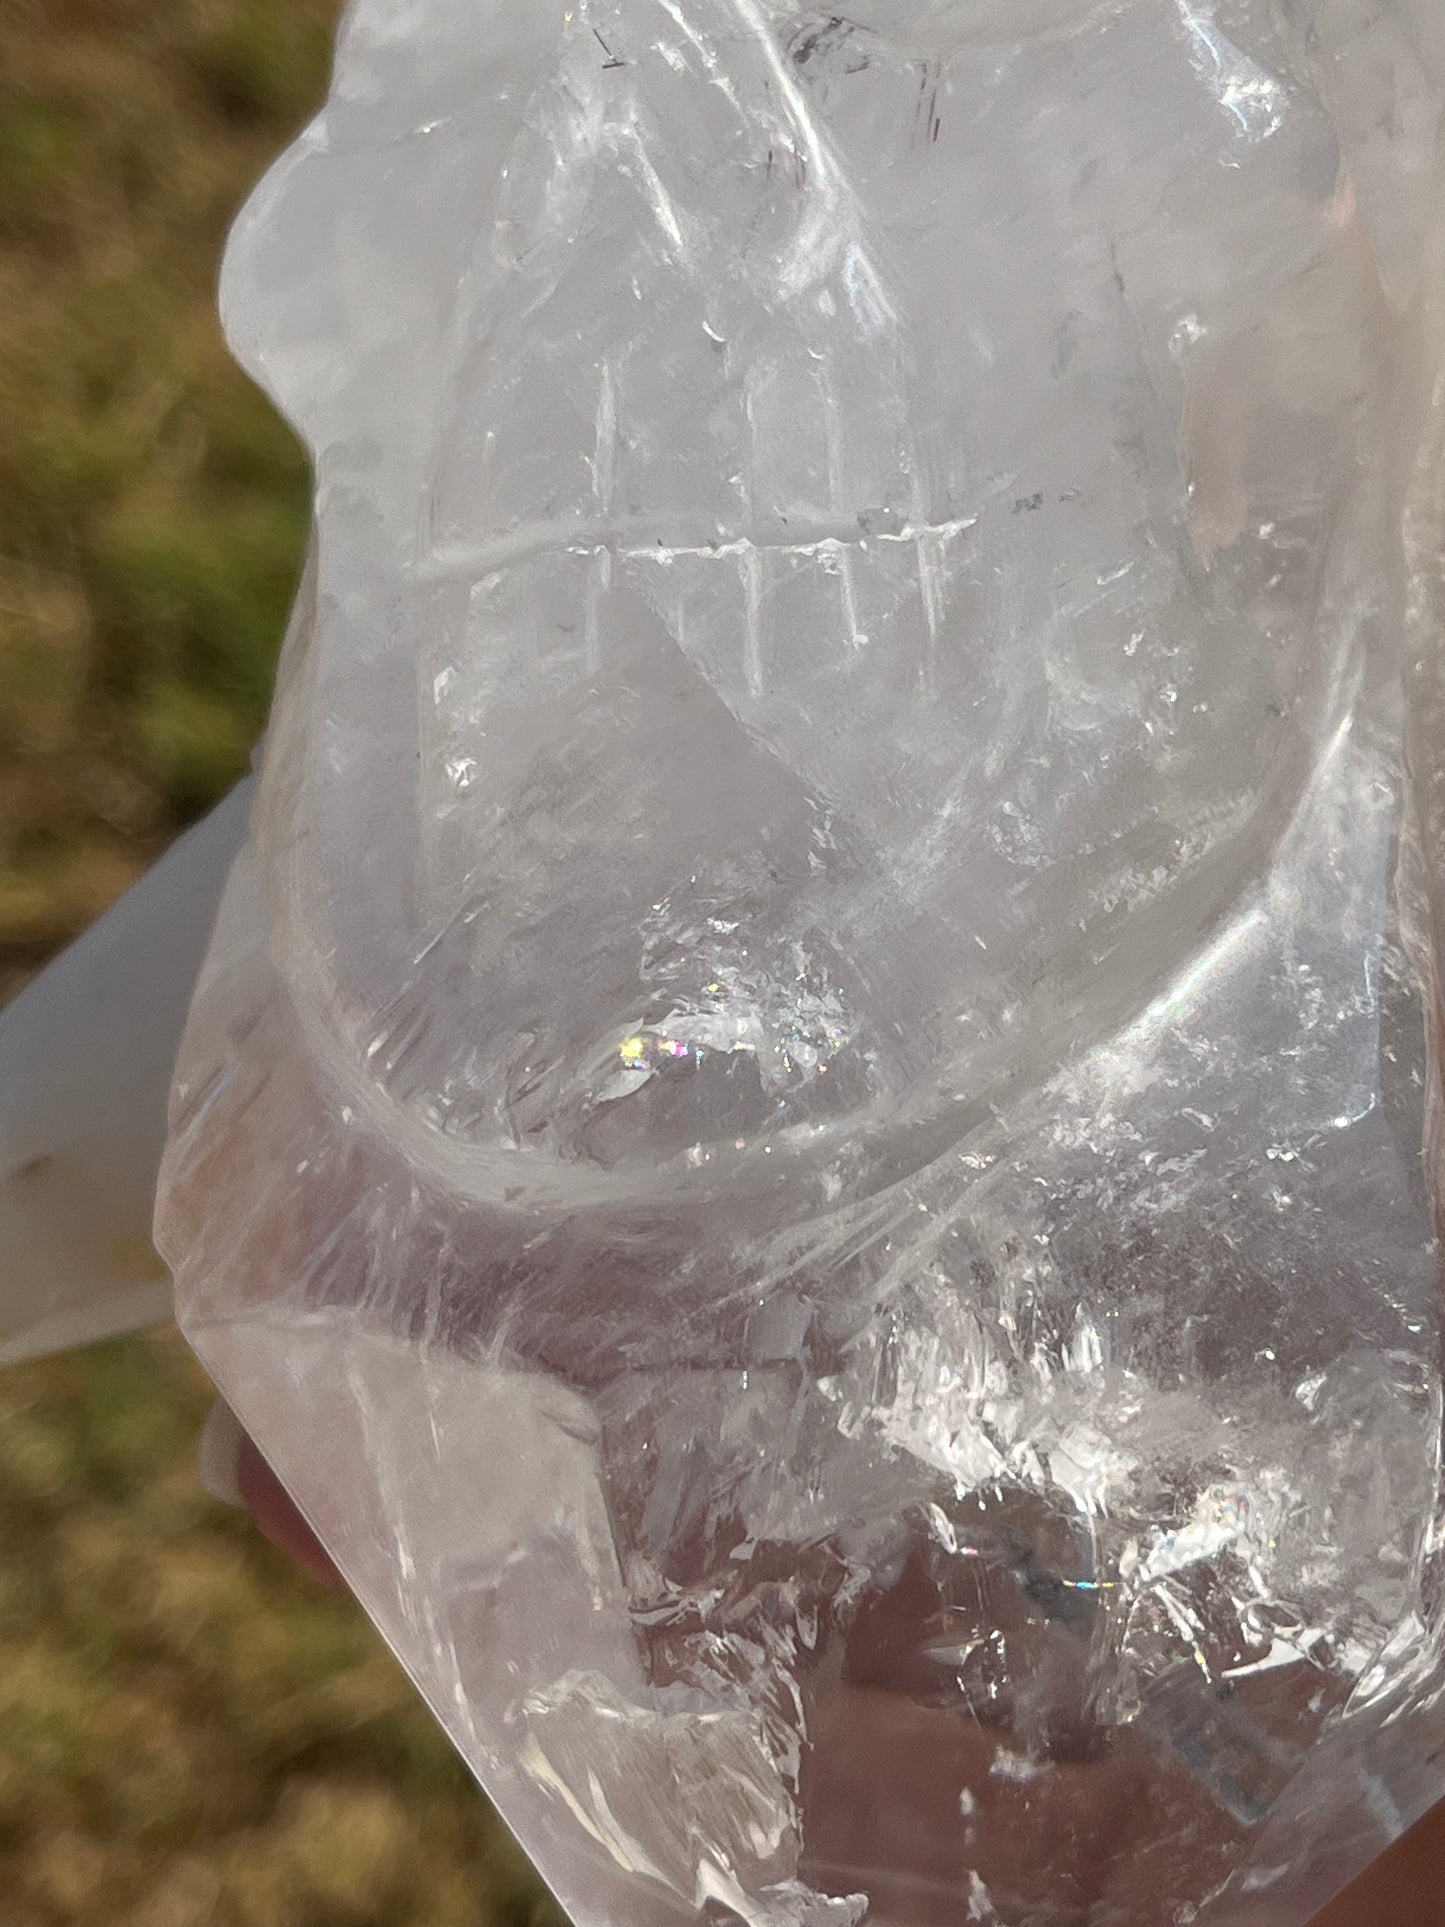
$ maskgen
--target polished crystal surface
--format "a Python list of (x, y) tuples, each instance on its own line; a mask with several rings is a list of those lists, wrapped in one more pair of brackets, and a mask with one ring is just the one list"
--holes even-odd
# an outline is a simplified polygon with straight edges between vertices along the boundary
[(1295, 1927), (1445, 1789), (1439, 1275), (1434, 1236), (1439, 798), (1445, 14), (1420, 0), (882, 0), (802, 13), (761, 0), (364, 0), (347, 15), (329, 104), (257, 190), (230, 241), (223, 294), (230, 338), (315, 454), (316, 530), (267, 747), (251, 844), (234, 875), (179, 1066), (160, 1224), (186, 1331), (581, 1927), (737, 1919), (758, 1927), (978, 1921), (1037, 1927)]

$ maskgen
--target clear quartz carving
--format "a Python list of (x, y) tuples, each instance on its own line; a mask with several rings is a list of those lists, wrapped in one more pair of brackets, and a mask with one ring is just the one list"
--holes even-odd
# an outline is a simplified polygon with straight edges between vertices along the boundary
[(302, 431), (316, 459), (316, 537), (281, 676), (250, 846), (235, 870), (181, 1055), (160, 1220), (185, 1329), (581, 1927), (737, 1919), (755, 1927), (994, 1922), (1026, 1927), (1295, 1927), (1445, 1790), (1439, 1282), (1433, 1227), (1440, 828), (1445, 14), (1420, 0), (866, 0), (838, 14), (747, 0), (359, 0), (343, 27), (330, 102), (257, 190), (230, 241), (223, 298), (234, 347)]

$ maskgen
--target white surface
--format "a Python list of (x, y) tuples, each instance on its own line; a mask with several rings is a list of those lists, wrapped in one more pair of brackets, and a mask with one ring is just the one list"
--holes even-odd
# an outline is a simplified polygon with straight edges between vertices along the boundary
[(179, 1036), (223, 881), (246, 827), (251, 786), (247, 780), (0, 1014), (0, 1363), (80, 1344), (169, 1317), (171, 1288), (149, 1239), (155, 1179), (165, 1132), (167, 1091)]

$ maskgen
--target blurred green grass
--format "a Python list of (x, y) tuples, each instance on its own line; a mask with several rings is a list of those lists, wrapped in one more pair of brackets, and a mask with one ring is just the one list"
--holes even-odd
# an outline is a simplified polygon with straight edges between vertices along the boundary
[(0, 882), (0, 968), (13, 980), (92, 917), (170, 836), (237, 778), (264, 719), (276, 643), (292, 589), (306, 516), (307, 473), (298, 445), (227, 357), (214, 316), (214, 284), (223, 232), (247, 188), (323, 93), (334, 0), (0, 0)]
[[(307, 467), (292, 437), (228, 358), (214, 317), (214, 285), (223, 231), (251, 182), (323, 95), (335, 0), (0, 0), (0, 998), (85, 924), (242, 771), (264, 718), (275, 654), (299, 564), (307, 511)], [(175, 1336), (121, 1342), (0, 1373), (0, 1921), (10, 1927), (522, 1927), (554, 1918), (529, 1872), (355, 1607), (316, 1588), (199, 1489), (193, 1449), (210, 1393)]]

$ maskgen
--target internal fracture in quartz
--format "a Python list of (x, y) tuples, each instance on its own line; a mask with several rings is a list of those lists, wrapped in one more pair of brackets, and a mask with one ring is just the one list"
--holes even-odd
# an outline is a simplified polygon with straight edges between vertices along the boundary
[(795, 12), (766, 0), (356, 0), (326, 108), (259, 187), (230, 241), (223, 299), (235, 349), (302, 430), (316, 462), (316, 536), (285, 659), (250, 848), (234, 875), (179, 1065), (160, 1227), (190, 1337), (578, 1923), (736, 1918), (754, 1927), (987, 1921), (1037, 1927), (1296, 1927), (1445, 1789), (1438, 1279), (1432, 1220), (1439, 824), (1445, 22), (1425, 0), (868, 0), (846, 12)]

